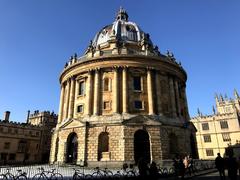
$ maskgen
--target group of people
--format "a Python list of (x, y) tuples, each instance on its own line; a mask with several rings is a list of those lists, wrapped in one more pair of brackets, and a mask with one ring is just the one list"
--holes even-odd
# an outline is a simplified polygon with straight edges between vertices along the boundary
[(159, 174), (158, 172), (158, 168), (156, 163), (154, 161), (150, 164), (143, 158), (141, 158), (138, 163), (138, 166), (140, 178), (144, 179), (148, 176), (149, 177), (153, 180), (158, 178)]
[(190, 177), (193, 173), (194, 174), (193, 162), (193, 158), (189, 155), (188, 156), (182, 157), (176, 156), (173, 160), (174, 164), (173, 164), (176, 176), (180, 176), (182, 180), (183, 179), (184, 179), (185, 174), (188, 173), (189, 173)]
[(232, 153), (230, 153), (228, 158), (225, 158), (221, 157), (220, 153), (218, 153), (216, 158), (215, 161), (216, 168), (218, 169), (220, 176), (221, 179), (223, 180), (227, 179), (225, 177), (225, 169), (229, 170), (228, 171), (228, 176), (230, 180), (237, 180), (238, 169), (239, 171), (239, 177), (240, 175), (240, 156), (239, 159), (236, 159), (235, 156), (234, 158)]

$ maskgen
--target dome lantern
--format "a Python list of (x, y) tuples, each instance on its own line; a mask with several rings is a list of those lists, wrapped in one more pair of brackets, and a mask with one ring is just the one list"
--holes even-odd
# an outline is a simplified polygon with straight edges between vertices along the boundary
[(117, 20), (128, 21), (128, 15), (126, 11), (126, 10), (121, 7), (120, 8), (118, 12), (116, 18), (116, 22)]

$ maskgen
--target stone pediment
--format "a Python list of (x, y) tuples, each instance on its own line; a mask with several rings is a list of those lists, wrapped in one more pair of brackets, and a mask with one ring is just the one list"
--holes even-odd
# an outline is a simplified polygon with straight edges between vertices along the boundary
[(123, 123), (125, 125), (157, 125), (155, 126), (159, 125), (162, 125), (162, 123), (154, 118), (150, 116), (146, 115), (138, 115), (140, 116), (136, 116), (131, 118), (127, 120), (124, 120)]
[(85, 123), (78, 119), (71, 119), (64, 121), (60, 126), (60, 128), (72, 128), (81, 126), (85, 126)]

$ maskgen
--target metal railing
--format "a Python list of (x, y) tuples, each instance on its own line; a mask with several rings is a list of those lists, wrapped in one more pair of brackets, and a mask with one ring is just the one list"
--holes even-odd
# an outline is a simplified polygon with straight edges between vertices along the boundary
[[(74, 165), (70, 165), (54, 164), (52, 165), (47, 164), (43, 165), (35, 165), (19, 166), (0, 166), (0, 178), (5, 180), (9, 179), (13, 180), (17, 179), (21, 175), (21, 180), (25, 179), (32, 180), (35, 175), (35, 178), (38, 173), (38, 179), (46, 179), (44, 180), (51, 179), (58, 180), (67, 179), (100, 179), (98, 178), (105, 179), (132, 179), (135, 177), (139, 176), (138, 168), (132, 165), (126, 166), (122, 169), (102, 168), (91, 168), (80, 166)], [(158, 169), (158, 177), (167, 177), (176, 176), (177, 174), (176, 170), (173, 166), (173, 161), (165, 162), (166, 166), (161, 165), (165, 163), (160, 163), (157, 165)], [(193, 171), (197, 172), (215, 168), (215, 162), (212, 160), (193, 160)], [(39, 178), (39, 174), (44, 171), (46, 177)], [(5, 176), (10, 173), (12, 175)], [(56, 176), (53, 174), (57, 174)]]

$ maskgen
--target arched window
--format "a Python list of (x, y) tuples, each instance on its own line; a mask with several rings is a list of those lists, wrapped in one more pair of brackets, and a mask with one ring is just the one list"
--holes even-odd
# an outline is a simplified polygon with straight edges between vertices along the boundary
[(107, 132), (104, 132), (100, 133), (98, 140), (98, 161), (100, 161), (102, 157), (102, 153), (104, 152), (108, 152), (109, 150), (109, 137)]
[(111, 79), (109, 78), (104, 78), (103, 83), (103, 87), (104, 91), (110, 91), (111, 89)]

